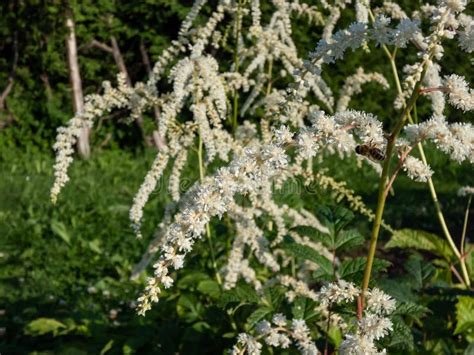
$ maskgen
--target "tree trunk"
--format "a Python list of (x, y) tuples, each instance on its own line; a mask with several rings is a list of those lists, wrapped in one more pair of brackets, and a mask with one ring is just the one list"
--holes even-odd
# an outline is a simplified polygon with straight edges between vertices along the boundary
[[(115, 36), (111, 35), (110, 40), (111, 46), (107, 45), (107, 44), (94, 39), (84, 48), (94, 47), (102, 50), (108, 53), (112, 54), (113, 57), (119, 71), (119, 72), (123, 74), (125, 78), (127, 86), (132, 87), (132, 82), (119, 47)], [(150, 145), (150, 141), (146, 136), (144, 128), (144, 122), (143, 118), (140, 114), (136, 119), (136, 122), (141, 132), (143, 138), (146, 145)]]
[[(140, 50), (142, 58), (142, 61), (146, 69), (148, 75), (152, 75), (152, 68), (150, 60), (146, 49), (142, 40), (140, 43)], [(158, 130), (154, 130), (152, 134), (153, 139), (154, 143), (158, 150), (162, 150), (166, 148), (166, 139), (159, 134)], [(158, 126), (158, 124), (160, 115), (160, 111), (158, 107), (154, 104), (154, 111), (155, 121)]]
[[(69, 73), (72, 90), (72, 94), (73, 108), (76, 115), (83, 111), (84, 104), (81, 79), (80, 74), (78, 60), (76, 39), (75, 32), (75, 26), (71, 9), (66, 9), (65, 16), (66, 26), (69, 32), (68, 33), (66, 41), (67, 56)], [(77, 145), (78, 151), (81, 157), (86, 158), (90, 157), (90, 143), (89, 145), (90, 130), (87, 126), (81, 129), (78, 139)]]
[[(119, 70), (124, 76), (126, 80), (126, 82), (129, 87), (132, 87), (132, 82), (128, 72), (119, 47), (115, 36), (111, 35), (110, 39), (111, 41), (112, 54)], [(138, 115), (137, 119), (136, 117), (137, 124), (139, 127), (146, 145), (151, 145), (147, 138), (145, 133), (144, 126), (144, 121), (142, 115)]]
[(18, 62), (19, 55), (18, 50), (18, 35), (17, 31), (15, 31), (13, 37), (13, 51), (12, 66), (7, 80), (7, 84), (6, 86), (0, 95), (0, 110), (5, 110), (6, 106), (5, 101), (10, 92), (13, 87), (14, 82), (16, 74), (16, 70)]

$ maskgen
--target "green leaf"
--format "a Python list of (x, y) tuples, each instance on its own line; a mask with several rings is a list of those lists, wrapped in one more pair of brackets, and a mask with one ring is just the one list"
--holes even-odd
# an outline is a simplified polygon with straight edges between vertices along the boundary
[(286, 292), (284, 288), (276, 286), (274, 286), (270, 287), (264, 288), (264, 292), (265, 296), (270, 304), (272, 305), (273, 309), (278, 309), (280, 305), (284, 298), (285, 292)]
[(421, 305), (415, 304), (417, 303), (407, 302), (403, 302), (401, 303), (397, 303), (397, 305), (395, 311), (391, 314), (396, 315), (405, 315), (414, 318), (418, 318), (431, 311), (429, 309)]
[(331, 326), (329, 329), (328, 336), (335, 348), (338, 348), (340, 344), (342, 341), (342, 334), (340, 328), (336, 326)]
[(134, 353), (134, 349), (129, 345), (128, 344), (124, 344), (122, 348), (122, 351), (123, 355), (130, 355)]
[(261, 307), (254, 311), (247, 319), (250, 329), (254, 327), (258, 322), (264, 318), (264, 317), (272, 312), (272, 309), (271, 309), (267, 307)]
[(237, 304), (242, 303), (259, 304), (261, 300), (260, 296), (257, 293), (252, 287), (246, 284), (241, 284), (230, 290), (227, 290), (221, 293), (218, 302), (219, 307), (223, 308), (227, 308), (231, 303)]
[(474, 298), (467, 296), (460, 296), (456, 305), (456, 317), (457, 323), (456, 328), (454, 334), (466, 333), (474, 331)]
[(105, 354), (110, 350), (112, 349), (114, 342), (114, 340), (110, 340), (102, 349), (100, 352), (100, 355), (104, 355)]
[(236, 337), (237, 336), (236, 332), (229, 332), (222, 334), (222, 338), (224, 338), (231, 339)]
[(192, 325), (192, 329), (200, 333), (203, 333), (208, 332), (211, 327), (208, 323), (203, 321), (198, 321), (200, 322), (197, 322)]
[(330, 236), (321, 232), (315, 228), (311, 226), (304, 225), (300, 225), (292, 228), (290, 230), (295, 232), (301, 236), (305, 236), (312, 240), (312, 241), (324, 243), (322, 244), (326, 245), (330, 240)]
[(102, 250), (100, 247), (101, 242), (99, 239), (95, 239), (93, 240), (88, 242), (88, 247), (94, 252), (98, 254), (102, 254)]
[(25, 334), (33, 336), (38, 336), (50, 333), (53, 333), (53, 335), (57, 335), (61, 329), (67, 328), (66, 325), (54, 319), (50, 318), (39, 318), (32, 321), (25, 326)]
[(389, 241), (385, 246), (387, 248), (399, 247), (397, 248), (425, 250), (431, 252), (436, 255), (444, 258), (448, 260), (453, 260), (453, 253), (447, 242), (436, 235), (424, 231), (408, 229), (402, 229), (395, 232)]
[(195, 272), (190, 272), (178, 280), (177, 285), (178, 288), (183, 289), (194, 288), (192, 287), (198, 285), (201, 281), (205, 280), (209, 280), (209, 276), (205, 273), (197, 271), (193, 271)]
[(282, 248), (288, 251), (298, 258), (304, 259), (312, 262), (319, 266), (323, 269), (326, 274), (332, 274), (333, 268), (331, 262), (312, 248), (308, 246), (295, 243), (296, 242), (287, 242), (281, 244)]
[(399, 317), (395, 317), (393, 320), (393, 329), (389, 339), (390, 339), (389, 346), (394, 347), (401, 349), (407, 349), (411, 352), (414, 348), (414, 340), (412, 332), (410, 327)]
[(332, 208), (324, 207), (319, 207), (317, 211), (324, 224), (332, 229), (336, 232), (336, 235), (340, 231), (347, 225), (351, 222), (355, 215), (349, 210), (339, 205)]
[(418, 255), (412, 255), (405, 264), (405, 268), (408, 273), (413, 277), (416, 283), (416, 287), (422, 288), (425, 281), (427, 281), (435, 274), (436, 270), (434, 266), (428, 262), (424, 262), (422, 258)]
[(58, 236), (69, 245), (70, 245), (71, 236), (68, 232), (66, 227), (63, 223), (56, 220), (52, 220), (51, 223), (51, 229), (54, 234)]
[(292, 313), (294, 318), (297, 319), (304, 319), (305, 312), (306, 306), (306, 298), (302, 297), (297, 297), (294, 301), (292, 307)]
[(340, 251), (350, 249), (358, 246), (363, 244), (365, 239), (364, 238), (364, 237), (355, 230), (348, 230), (338, 235), (335, 245), (335, 250)]
[(345, 260), (342, 262), (338, 270), (340, 278), (349, 281), (355, 281), (359, 279), (363, 273), (365, 268), (366, 262), (365, 258), (360, 257), (360, 258)]
[[(366, 261), (365, 256), (356, 258), (345, 260), (340, 265), (338, 270), (340, 278), (350, 281), (357, 282), (362, 280), (363, 274), (365, 269)], [(391, 265), (391, 263), (385, 260), (375, 258), (372, 267), (372, 271), (374, 274), (387, 269), (387, 267)]]
[(465, 350), (464, 353), (464, 355), (470, 355), (474, 354), (474, 342), (471, 342)]
[(177, 312), (180, 317), (184, 319), (189, 323), (194, 322), (199, 319), (204, 311), (204, 309), (202, 305), (194, 294), (182, 294), (179, 298), (177, 304)]
[(218, 298), (221, 292), (220, 286), (219, 285), (216, 281), (212, 280), (204, 280), (199, 283), (197, 289), (202, 293), (208, 295), (212, 298)]
[(236, 294), (234, 291), (226, 291), (221, 294), (221, 295), (218, 301), (218, 306), (221, 308), (227, 308), (233, 304), (237, 304), (240, 303), (240, 299)]
[(260, 302), (260, 298), (254, 288), (249, 285), (243, 284), (245, 285), (238, 285), (235, 289), (236, 294), (239, 299), (244, 302), (254, 303), (258, 303)]

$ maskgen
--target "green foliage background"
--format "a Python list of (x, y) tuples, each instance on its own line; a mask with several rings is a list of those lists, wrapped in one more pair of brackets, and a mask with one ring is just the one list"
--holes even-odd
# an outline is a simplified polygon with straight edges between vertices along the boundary
[[(141, 258), (167, 197), (165, 185), (156, 190), (146, 209), (143, 240), (137, 242), (129, 226), (128, 211), (133, 197), (153, 159), (155, 152), (144, 147), (138, 127), (127, 122), (126, 111), (102, 118), (92, 133), (93, 156), (91, 160), (75, 162), (71, 171), (72, 179), (55, 207), (49, 203), (49, 191), (52, 181), (53, 145), (56, 129), (72, 116), (72, 110), (64, 44), (65, 32), (63, 16), (66, 6), (72, 6), (75, 16), (84, 94), (100, 92), (102, 80), (114, 80), (117, 70), (111, 55), (86, 46), (93, 38), (108, 44), (111, 33), (117, 38), (133, 82), (147, 78), (138, 47), (143, 42), (153, 62), (177, 34), (180, 23), (192, 5), (192, 1), (150, 0), (136, 2), (120, 0), (78, 1), (4, 0), (0, 5), (0, 90), (4, 88), (11, 66), (14, 38), (18, 40), (19, 61), (13, 89), (0, 116), (0, 352), (5, 354), (22, 353), (150, 353), (217, 354), (232, 346), (236, 332), (233, 324), (242, 324), (251, 313), (255, 322), (266, 313), (265, 309), (246, 307), (239, 313), (234, 313), (212, 281), (207, 248), (199, 244), (179, 276), (177, 287), (144, 318), (137, 317), (132, 307), (144, 281), (129, 282), (130, 270)], [(378, 281), (389, 292), (407, 301), (421, 303), (429, 309), (420, 322), (426, 325), (425, 333), (415, 328), (413, 348), (393, 347), (395, 353), (463, 353), (472, 337), (454, 336), (472, 331), (474, 319), (473, 294), (443, 293), (438, 288), (446, 285), (438, 270), (432, 270), (428, 261), (436, 258), (425, 251), (413, 253), (397, 249), (380, 249), (379, 254), (390, 261), (391, 265)], [(415, 228), (441, 235), (426, 186), (401, 177), (395, 186), (396, 195), (390, 199), (385, 218), (394, 228)], [(428, 159), (436, 172), (435, 181), (453, 235), (460, 235), (465, 205), (455, 194), (460, 185), (474, 184), (471, 165), (457, 165), (428, 146)], [(344, 181), (361, 196), (370, 207), (374, 208), (377, 179), (372, 172), (362, 170), (350, 161), (337, 162), (330, 156), (319, 168), (328, 168), (337, 180)], [(379, 50), (370, 47), (370, 53), (359, 51), (326, 71), (326, 79), (335, 91), (358, 65), (384, 73), (391, 84), (390, 94), (394, 94), (394, 86), (387, 63)], [(378, 114), (388, 126), (395, 114), (390, 101), (379, 99), (379, 86), (368, 84), (363, 98), (355, 97), (350, 106)], [(304, 19), (297, 19), (294, 25), (301, 56), (312, 50), (319, 36)], [(443, 66), (472, 80), (471, 58), (458, 58), (458, 51), (446, 50)], [(317, 189), (315, 194), (306, 194), (301, 201), (295, 196), (281, 196), (287, 201), (309, 205), (333, 205), (333, 201), (327, 193)], [(367, 235), (370, 225), (364, 217), (357, 216), (353, 223), (362, 235)], [(472, 117), (450, 109), (448, 120), (472, 122)], [(224, 221), (216, 224), (213, 231), (217, 237), (232, 232)], [(184, 174), (191, 182), (197, 179), (195, 167), (188, 165)], [(419, 1), (401, 1), (405, 9), (419, 7)], [(244, 287), (240, 301), (253, 302)], [(458, 325), (454, 319), (456, 312), (468, 318)], [(401, 63), (413, 60), (414, 52), (398, 59)], [(339, 27), (353, 20), (349, 17), (341, 19)], [(426, 102), (420, 107), (420, 117), (427, 111)], [(273, 307), (278, 297), (269, 295)], [(442, 296), (429, 296), (440, 291)], [(148, 129), (153, 126), (149, 116)]]

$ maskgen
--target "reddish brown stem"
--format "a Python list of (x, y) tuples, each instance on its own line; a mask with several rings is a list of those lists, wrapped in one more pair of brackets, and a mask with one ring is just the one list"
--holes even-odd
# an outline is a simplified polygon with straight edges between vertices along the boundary
[(429, 87), (431, 88), (426, 88), (420, 89), (419, 93), (421, 94), (425, 94), (433, 92), (438, 92), (436, 91), (443, 92), (448, 92), (450, 91), (449, 88), (445, 87)]
[(414, 147), (418, 142), (412, 146), (408, 148), (405, 152), (403, 152), (399, 159), (399, 162), (387, 185), (384, 193), (386, 198), (394, 182), (406, 159), (408, 155)]
[(454, 266), (455, 265), (450, 265), (450, 268), (453, 273), (456, 277), (460, 283), (464, 283), (464, 280), (463, 279), (457, 270)]
[(357, 316), (358, 320), (360, 320), (362, 319), (362, 315), (364, 307), (364, 299), (361, 294), (357, 298)]

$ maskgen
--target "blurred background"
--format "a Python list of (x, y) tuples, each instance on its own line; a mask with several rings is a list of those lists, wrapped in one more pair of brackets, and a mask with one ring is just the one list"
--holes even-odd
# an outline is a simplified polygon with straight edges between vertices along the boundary
[[(134, 302), (143, 285), (143, 279), (130, 281), (131, 271), (142, 255), (169, 198), (162, 187), (158, 188), (146, 208), (142, 240), (137, 240), (129, 224), (128, 211), (134, 196), (153, 160), (156, 150), (146, 138), (154, 129), (154, 117), (145, 117), (142, 124), (129, 122), (127, 111), (114, 111), (98, 120), (90, 135), (91, 157), (74, 162), (70, 173), (71, 179), (54, 207), (49, 200), (54, 158), (53, 145), (57, 129), (73, 116), (74, 109), (67, 54), (68, 20), (74, 24), (83, 95), (100, 93), (104, 79), (115, 83), (117, 73), (125, 71), (131, 83), (145, 80), (148, 72), (163, 50), (177, 35), (180, 23), (192, 5), (192, 1), (160, 0), (131, 1), (119, 0), (48, 1), (38, 0), (2, 0), (0, 5), (0, 350), (2, 354), (25, 353), (57, 353), (70, 354), (103, 353), (211, 353), (232, 345), (233, 339), (212, 339), (213, 328), (219, 321), (212, 313), (203, 318), (197, 303), (169, 299), (161, 303), (145, 318), (135, 315)], [(436, 233), (439, 229), (426, 185), (399, 179), (384, 218), (394, 228), (417, 228)], [(459, 165), (428, 146), (428, 160), (436, 172), (434, 177), (445, 214), (454, 235), (460, 235), (466, 202), (455, 195), (459, 187), (474, 183), (472, 168), (467, 163)], [(363, 171), (350, 161), (337, 162), (332, 156), (321, 165), (331, 170), (333, 178), (344, 181), (363, 198), (367, 205), (374, 208), (377, 179), (373, 171)], [(391, 76), (382, 54), (377, 52), (369, 57), (357, 53), (333, 67), (328, 82), (335, 89), (358, 63)], [(320, 36), (302, 19), (295, 21), (295, 33), (302, 57), (313, 48)], [(350, 105), (389, 118), (394, 109), (389, 101), (365, 101), (355, 97)], [(472, 64), (468, 58), (455, 58), (448, 51), (443, 63), (472, 82)], [(188, 271), (189, 276), (181, 279), (177, 286), (182, 291), (194, 289), (199, 276)], [(330, 195), (313, 191), (311, 203), (330, 203)], [(453, 121), (472, 121), (472, 114), (461, 115), (452, 109)], [(196, 180), (197, 169), (189, 165), (184, 173), (190, 182)], [(377, 97), (377, 84), (368, 84), (366, 94)], [(360, 215), (357, 222), (366, 232), (371, 225)], [(401, 1), (408, 7), (417, 6), (419, 1)], [(207, 14), (215, 3), (211, 2), (202, 13)], [(200, 261), (191, 259), (188, 269)], [(351, 20), (342, 18), (339, 27)]]

